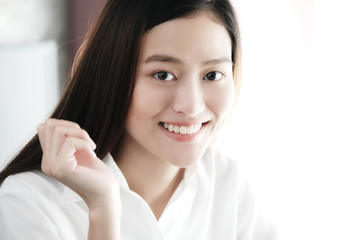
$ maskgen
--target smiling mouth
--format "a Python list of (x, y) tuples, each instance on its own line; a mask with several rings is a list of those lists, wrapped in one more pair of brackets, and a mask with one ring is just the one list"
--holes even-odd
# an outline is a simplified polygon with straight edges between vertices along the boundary
[(167, 130), (167, 131), (184, 135), (188, 135), (195, 134), (200, 131), (200, 129), (208, 122), (204, 123), (200, 123), (187, 126), (184, 126), (178, 125), (162, 122), (160, 122), (160, 125)]

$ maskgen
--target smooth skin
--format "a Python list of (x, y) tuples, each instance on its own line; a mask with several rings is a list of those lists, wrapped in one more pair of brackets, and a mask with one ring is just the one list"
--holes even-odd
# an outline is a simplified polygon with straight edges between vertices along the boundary
[[(125, 144), (121, 154), (114, 159), (125, 176), (131, 190), (139, 194), (150, 206), (156, 218), (160, 218), (167, 204), (183, 177), (185, 168), (196, 163), (201, 157), (218, 133), (233, 103), (234, 86), (231, 57), (231, 41), (228, 32), (211, 13), (203, 12), (188, 17), (175, 19), (156, 26), (146, 34), (142, 40), (134, 93), (126, 124)], [(96, 146), (87, 133), (75, 123), (62, 120), (50, 119), (38, 127), (40, 142), (43, 150), (42, 169), (44, 173), (57, 179), (80, 195), (88, 206), (90, 224), (88, 239), (120, 239), (120, 213), (121, 207), (119, 185), (114, 176), (102, 161), (96, 157), (94, 150)], [(166, 130), (163, 123), (170, 123), (187, 126), (203, 124), (199, 132), (186, 136)]]

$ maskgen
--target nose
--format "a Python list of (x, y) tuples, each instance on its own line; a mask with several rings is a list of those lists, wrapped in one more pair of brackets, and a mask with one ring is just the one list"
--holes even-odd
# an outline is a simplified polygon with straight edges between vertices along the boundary
[(189, 118), (194, 117), (205, 110), (205, 103), (204, 94), (202, 90), (201, 81), (192, 79), (188, 81), (184, 81), (177, 86), (176, 92), (173, 98), (172, 108), (174, 112), (182, 114)]

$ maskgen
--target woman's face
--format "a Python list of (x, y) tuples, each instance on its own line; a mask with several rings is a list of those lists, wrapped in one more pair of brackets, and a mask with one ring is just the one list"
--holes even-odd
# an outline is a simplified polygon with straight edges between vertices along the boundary
[(160, 24), (145, 34), (142, 40), (137, 70), (136, 83), (129, 113), (127, 117), (125, 147), (143, 156), (145, 160), (153, 160), (165, 162), (180, 167), (186, 167), (199, 160), (206, 149), (213, 140), (224, 121), (232, 104), (234, 95), (234, 86), (231, 55), (231, 41), (227, 30), (208, 13), (202, 13), (188, 18), (180, 18)]

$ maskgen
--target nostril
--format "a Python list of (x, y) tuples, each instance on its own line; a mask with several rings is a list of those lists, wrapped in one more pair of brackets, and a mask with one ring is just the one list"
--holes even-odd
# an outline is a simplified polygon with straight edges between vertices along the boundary
[(179, 101), (175, 101), (172, 107), (173, 111), (177, 113), (181, 113), (187, 117), (195, 117), (199, 115), (199, 113), (203, 112), (205, 109), (205, 105), (203, 101), (199, 99), (200, 100), (191, 100), (191, 98), (186, 99), (188, 100)]

